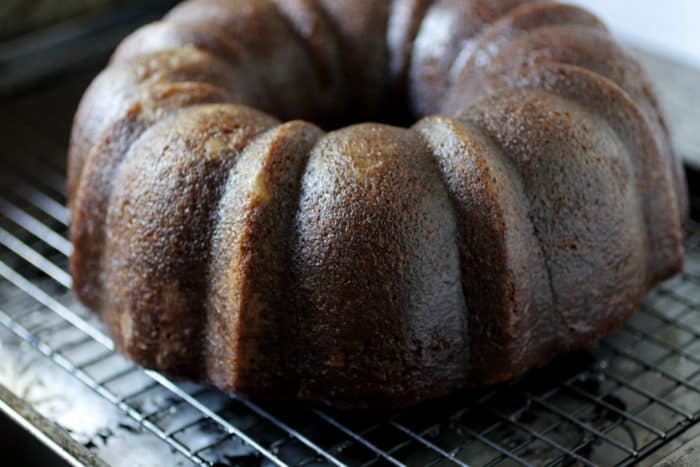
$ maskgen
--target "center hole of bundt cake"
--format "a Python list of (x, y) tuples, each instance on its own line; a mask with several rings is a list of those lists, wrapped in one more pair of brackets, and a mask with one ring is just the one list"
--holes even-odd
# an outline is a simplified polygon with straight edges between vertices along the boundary
[(369, 122), (379, 123), (402, 127), (410, 127), (416, 122), (417, 117), (411, 110), (410, 102), (404, 99), (385, 97), (378, 103), (371, 103), (368, 105), (353, 106), (352, 102), (346, 106), (345, 110), (333, 115), (318, 116), (318, 118), (312, 118), (311, 121), (326, 131), (331, 131), (340, 129), (347, 126)]

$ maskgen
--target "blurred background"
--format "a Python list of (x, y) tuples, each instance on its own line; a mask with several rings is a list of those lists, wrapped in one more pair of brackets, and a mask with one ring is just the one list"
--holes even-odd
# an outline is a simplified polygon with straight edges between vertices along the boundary
[(593, 11), (601, 17), (622, 40), (661, 54), (669, 56), (700, 68), (700, 28), (698, 24), (700, 17), (700, 0), (669, 0), (661, 2), (654, 0), (636, 0), (632, 1), (614, 0), (571, 0), (570, 3), (579, 4)]
[(158, 19), (178, 1), (171, 0), (0, 0), (0, 95), (9, 94), (64, 71), (94, 67), (104, 63), (109, 53), (120, 40), (139, 25)]

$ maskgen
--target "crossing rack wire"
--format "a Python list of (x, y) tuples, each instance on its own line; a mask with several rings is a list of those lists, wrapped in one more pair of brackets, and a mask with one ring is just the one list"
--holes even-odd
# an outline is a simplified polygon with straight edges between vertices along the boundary
[[(92, 71), (3, 102), (0, 122), (3, 133), (0, 143), (0, 329), (42, 356), (43, 360), (99, 396), (182, 465), (347, 465), (627, 465), (651, 460), (674, 448), (697, 427), (700, 414), (700, 224), (691, 221), (687, 242), (687, 263), (683, 275), (661, 286), (651, 295), (642, 309), (621, 329), (586, 350), (563, 357), (512, 382), (477, 391), (466, 392), (406, 409), (389, 411), (341, 411), (322, 406), (285, 406), (257, 403), (205, 387), (174, 382), (158, 374), (138, 368), (113, 352), (113, 345), (98, 322), (70, 296), (71, 279), (66, 268), (71, 246), (66, 237), (68, 215), (65, 205), (64, 166), (65, 142), (74, 106)], [(94, 451), (95, 443), (83, 439), (81, 443)], [(6, 400), (0, 399), (0, 407), (12, 412)], [(59, 447), (69, 452), (67, 443), (58, 441)]]

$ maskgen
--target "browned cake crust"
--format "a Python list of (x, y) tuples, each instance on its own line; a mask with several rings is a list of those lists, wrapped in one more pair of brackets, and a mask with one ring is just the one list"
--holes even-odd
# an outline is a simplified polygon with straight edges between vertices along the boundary
[[(80, 299), (102, 316), (119, 350), (143, 366), (258, 398), (320, 401), (343, 406), (396, 406), (509, 379), (564, 352), (584, 346), (620, 325), (638, 308), (651, 287), (681, 270), (688, 203), (682, 165), (671, 149), (668, 132), (649, 81), (640, 66), (615, 43), (599, 20), (580, 8), (556, 3), (519, 0), (190, 0), (128, 37), (82, 98), (72, 131), (68, 173), (74, 290)], [(299, 118), (324, 124), (383, 115), (410, 121), (409, 108), (417, 122), (410, 128), (368, 122), (328, 132)]]

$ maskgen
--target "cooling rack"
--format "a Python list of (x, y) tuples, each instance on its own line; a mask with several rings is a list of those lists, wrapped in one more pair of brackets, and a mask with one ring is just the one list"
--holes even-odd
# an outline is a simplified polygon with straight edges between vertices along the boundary
[[(150, 438), (152, 449), (161, 449), (178, 465), (572, 465), (625, 465), (652, 460), (673, 450), (698, 429), (700, 412), (700, 224), (691, 221), (687, 242), (687, 262), (683, 274), (657, 288), (644, 306), (624, 327), (584, 351), (567, 355), (514, 381), (486, 389), (465, 392), (406, 409), (387, 411), (340, 411), (320, 405), (280, 405), (259, 403), (201, 386), (172, 381), (156, 373), (140, 369), (115, 353), (99, 322), (71, 298), (67, 258), (72, 248), (66, 237), (68, 213), (65, 207), (64, 163), (66, 140), (74, 107), (92, 71), (4, 101), (0, 120), (3, 136), (0, 140), (0, 331), (20, 342), (23, 349), (37, 353), (43, 366), (59, 369), (66, 377), (95, 395), (129, 421), (129, 428)], [(97, 441), (72, 435), (73, 442), (95, 452)]]

